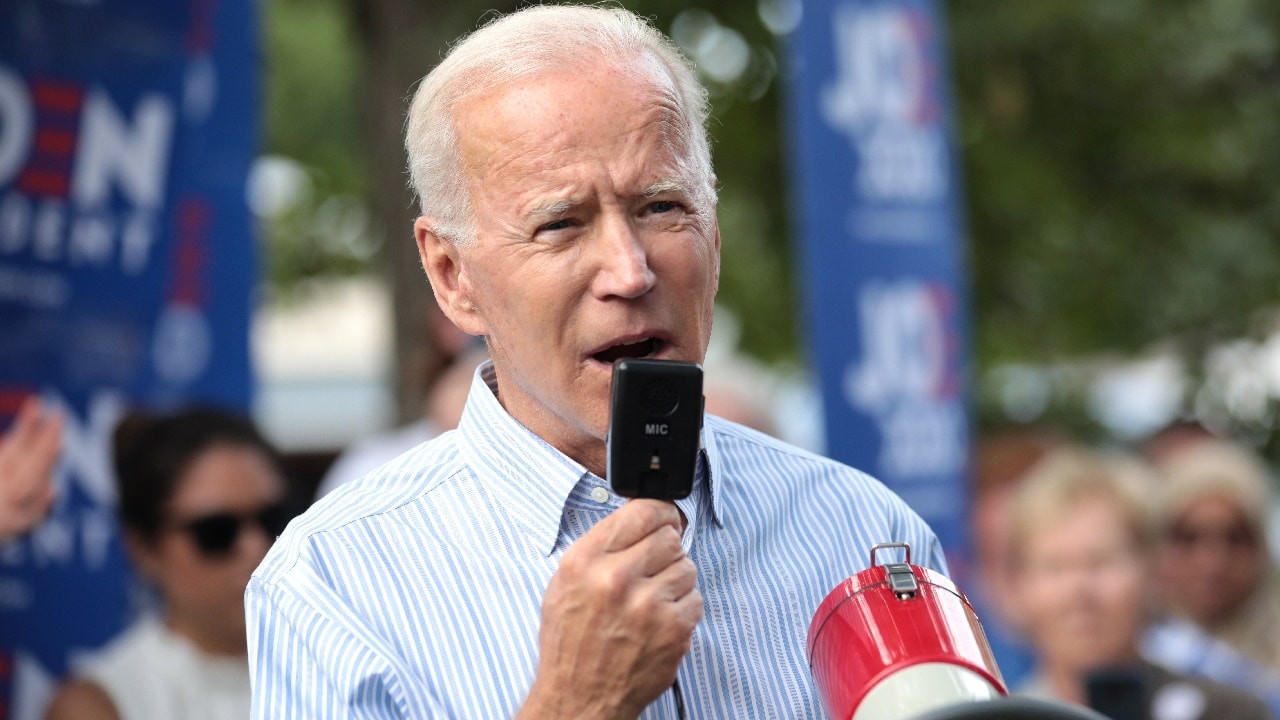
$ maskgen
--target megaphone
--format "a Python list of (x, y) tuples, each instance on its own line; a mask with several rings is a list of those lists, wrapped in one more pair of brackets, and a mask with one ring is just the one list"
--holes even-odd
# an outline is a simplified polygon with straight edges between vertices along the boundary
[[(845, 580), (827, 595), (812, 618), (807, 641), (810, 670), (832, 720), (903, 720), (949, 705), (993, 700), (1007, 695), (1007, 690), (979, 620), (968, 600), (948, 578), (930, 569), (911, 564), (910, 546), (904, 543), (882, 543), (871, 548), (870, 567)], [(897, 548), (905, 552), (905, 562), (878, 564), (877, 552)]]
[[(967, 598), (942, 574), (911, 564), (910, 547), (904, 543), (884, 543), (872, 547), (869, 568), (845, 580), (826, 597), (812, 618), (807, 640), (810, 669), (831, 720), (1107, 720), (1091, 710), (1050, 700), (1007, 697), (1007, 690), (980, 622)], [(886, 549), (903, 549), (905, 562), (878, 565), (876, 552)]]

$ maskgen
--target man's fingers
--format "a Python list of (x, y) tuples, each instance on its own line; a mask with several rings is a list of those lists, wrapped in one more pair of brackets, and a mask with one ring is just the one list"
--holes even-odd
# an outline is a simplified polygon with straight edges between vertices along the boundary
[(680, 512), (672, 502), (648, 499), (635, 499), (626, 503), (592, 528), (588, 535), (596, 535), (601, 538), (601, 551), (606, 552), (617, 552), (633, 546), (662, 526), (669, 525), (680, 531)]
[(683, 598), (696, 589), (697, 570), (694, 564), (688, 557), (683, 557), (670, 564), (651, 578), (652, 586), (658, 598), (667, 601), (676, 601)]
[(571, 557), (566, 555), (560, 570), (571, 573), (581, 573), (588, 578), (594, 594), (619, 601), (641, 584), (648, 584), (655, 589), (659, 584), (655, 578), (665, 572), (672, 566), (686, 559), (676, 531), (668, 526), (663, 525), (634, 545), (619, 551), (594, 557), (580, 554)]
[(685, 557), (685, 553), (681, 544), (679, 532), (670, 526), (662, 525), (630, 547), (614, 553), (614, 557), (624, 565), (631, 568), (635, 577), (639, 578), (657, 576), (667, 568)]
[(673, 572), (667, 582), (659, 585), (654, 578), (650, 580), (651, 586), (646, 590), (648, 610), (656, 621), (649, 629), (654, 633), (659, 645), (678, 649), (678, 653), (681, 657), (688, 651), (692, 634), (704, 615), (704, 603), (702, 595), (695, 585), (693, 573)]
[(699, 590), (695, 587), (688, 593), (679, 599), (676, 604), (681, 614), (683, 620), (691, 627), (695, 626), (703, 620), (705, 609), (704, 600)]

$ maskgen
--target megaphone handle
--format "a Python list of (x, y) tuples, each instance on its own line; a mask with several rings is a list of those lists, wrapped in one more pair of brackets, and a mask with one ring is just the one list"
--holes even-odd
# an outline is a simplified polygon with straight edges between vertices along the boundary
[(905, 558), (904, 562), (911, 565), (911, 549), (909, 544), (905, 542), (888, 542), (876, 544), (872, 546), (870, 554), (870, 567), (877, 567), (876, 556), (877, 551), (884, 549), (888, 549), (899, 548), (905, 550)]

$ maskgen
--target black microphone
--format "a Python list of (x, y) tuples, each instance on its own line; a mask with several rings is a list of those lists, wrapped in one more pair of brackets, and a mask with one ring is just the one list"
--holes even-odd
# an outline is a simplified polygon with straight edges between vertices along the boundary
[(1089, 707), (1112, 720), (1151, 720), (1150, 711), (1151, 688), (1149, 678), (1140, 666), (1112, 666), (1097, 669), (1086, 674), (1084, 683), (1086, 702)]

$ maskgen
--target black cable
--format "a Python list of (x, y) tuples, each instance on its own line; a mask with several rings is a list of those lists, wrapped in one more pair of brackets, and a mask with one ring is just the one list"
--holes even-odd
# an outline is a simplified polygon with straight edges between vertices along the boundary
[(678, 720), (686, 720), (686, 714), (683, 699), (677, 678), (673, 682), (672, 689)]

